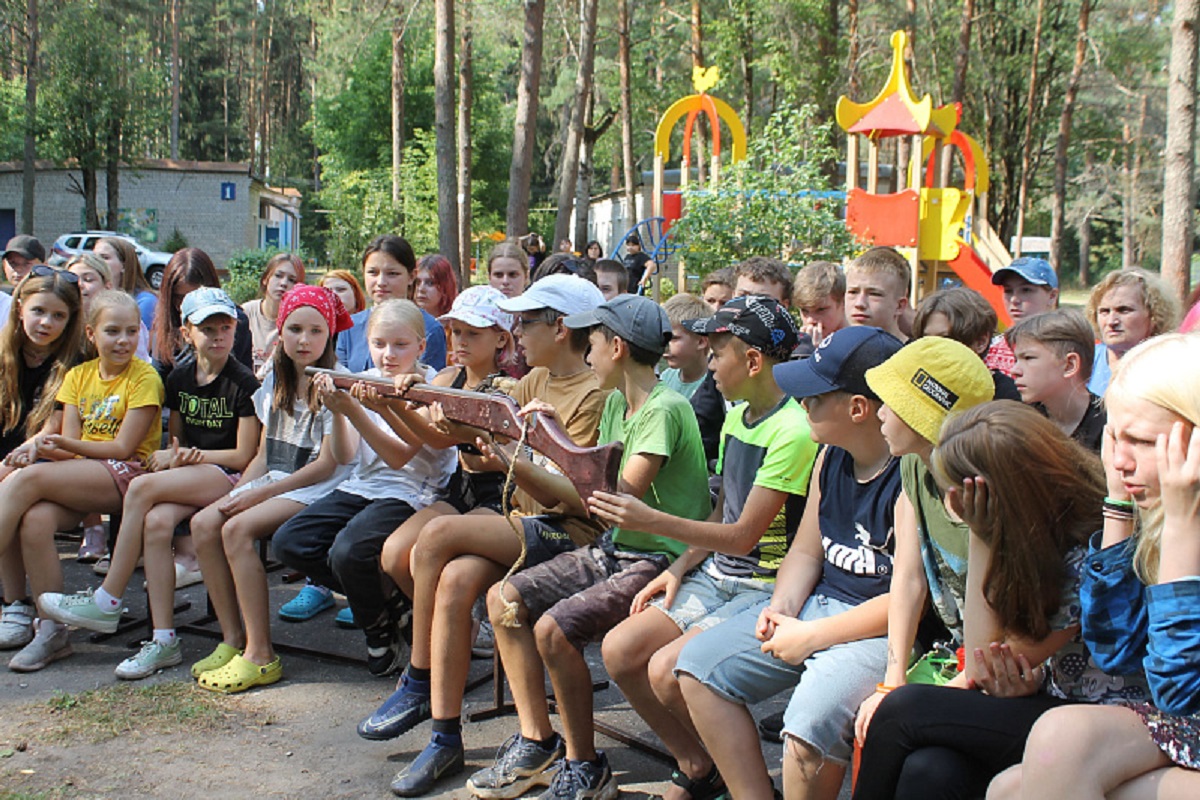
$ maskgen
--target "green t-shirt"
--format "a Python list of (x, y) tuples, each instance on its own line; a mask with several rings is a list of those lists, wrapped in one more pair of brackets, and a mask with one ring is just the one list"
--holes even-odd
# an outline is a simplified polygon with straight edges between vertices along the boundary
[(717, 470), (721, 475), (724, 495), (723, 522), (729, 525), (739, 519), (752, 488), (758, 486), (787, 493), (786, 501), (751, 552), (745, 556), (715, 553), (713, 557), (716, 565), (724, 575), (773, 581), (800, 520), (818, 447), (812, 439), (806, 412), (795, 399), (788, 397), (763, 417), (751, 424), (744, 422), (748, 404), (739, 404), (727, 413), (723, 428)]
[(680, 370), (676, 368), (668, 368), (661, 373), (660, 379), (663, 384), (677, 392), (690, 401), (699, 386), (703, 383), (706, 373), (694, 382), (684, 382), (681, 377)]
[(950, 517), (934, 478), (918, 455), (910, 454), (902, 457), (900, 465), (903, 490), (915, 510), (922, 561), (930, 593), (931, 604), (957, 643), (961, 643), (963, 622), (961, 610), (965, 602), (969, 539), (969, 529), (967, 525)]
[[(611, 392), (606, 401), (599, 428), (599, 442), (603, 444), (615, 441), (623, 441), (622, 470), (630, 455), (637, 454), (664, 456), (665, 460), (643, 498), (649, 506), (673, 516), (696, 520), (705, 520), (711, 511), (707, 469), (698, 425), (690, 405), (681, 395), (660, 383), (654, 388), (641, 408), (627, 419), (628, 403), (620, 391)], [(612, 539), (618, 549), (665, 554), (675, 558), (686, 549), (686, 545), (671, 538), (638, 531), (613, 528)]]

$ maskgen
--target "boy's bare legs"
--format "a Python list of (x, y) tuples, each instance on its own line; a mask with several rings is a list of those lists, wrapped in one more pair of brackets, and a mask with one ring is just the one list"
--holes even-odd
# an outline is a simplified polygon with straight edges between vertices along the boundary
[(785, 743), (783, 763), (783, 776), (784, 792), (786, 800), (832, 800), (836, 798), (844, 781), (846, 767), (841, 764), (825, 760), (820, 752), (807, 743), (793, 737), (785, 736)]
[[(622, 622), (605, 637), (602, 646), (602, 654), (607, 670), (633, 708), (659, 737), (678, 763), (680, 770), (693, 780), (704, 779), (712, 769), (712, 762), (683, 706), (682, 718), (660, 700), (651, 677), (651, 663), (661, 670), (668, 662), (672, 667), (682, 645), (700, 632), (698, 628), (681, 635), (675, 622), (657, 608), (651, 607)], [(682, 790), (672, 786), (667, 791), (667, 798), (679, 797)], [(655, 662), (654, 658), (660, 650), (666, 651), (663, 658)]]
[(265, 570), (258, 551), (258, 541), (274, 532), (285, 522), (305, 507), (303, 503), (276, 497), (245, 510), (226, 521), (221, 532), (224, 550), (232, 576), (238, 603), (244, 623), (246, 640), (244, 658), (252, 663), (263, 666), (272, 662), (275, 656), (270, 638), (270, 612)]
[[(553, 735), (554, 731), (549, 716), (548, 703), (545, 696), (543, 661), (538, 652), (538, 644), (529, 626), (528, 611), (518, 592), (510, 585), (504, 586), (504, 597), (517, 604), (517, 619), (521, 626), (514, 628), (503, 625), (500, 621), (506, 610), (500, 592), (500, 586), (497, 582), (487, 592), (488, 615), (493, 627), (496, 647), (502, 661), (519, 719), (521, 735), (527, 739), (542, 741)], [(563, 698), (556, 685), (556, 698)], [(560, 713), (567, 722), (560, 702)], [(591, 697), (590, 685), (586, 694)]]
[(445, 565), (438, 582), (432, 628), (431, 701), (433, 719), (457, 719), (461, 716), (464, 691), (469, 670), (472, 639), (471, 613), (475, 600), (487, 587), (500, 579), (508, 568), (481, 556), (462, 555)]
[(239, 650), (245, 646), (245, 632), (243, 627), (235, 585), (229, 563), (226, 558), (222, 536), (222, 529), (227, 518), (214, 503), (203, 509), (194, 516), (191, 523), (192, 535), (209, 599), (221, 629), (224, 643)]
[(548, 671), (555, 694), (557, 710), (563, 727), (567, 759), (579, 761), (595, 761), (598, 757), (595, 747), (593, 722), (594, 706), (591, 674), (582, 652), (571, 643), (553, 618), (547, 615), (538, 620), (534, 628), (537, 649)]
[[(439, 516), (458, 513), (448, 503), (438, 502), (415, 513), (390, 535), (386, 541), (381, 552), (381, 561), (382, 569), (408, 598), (412, 599), (415, 591), (411, 563), (411, 554), (421, 531), (429, 521)], [(415, 648), (417, 639), (415, 635), (413, 645)]]
[(488, 558), (491, 553), (499, 554), (496, 563), (508, 565), (514, 561), (520, 552), (520, 546), (504, 518), (486, 509), (476, 509), (466, 515), (441, 515), (427, 521), (410, 552), (410, 565), (413, 582), (413, 639), (410, 663), (415, 668), (428, 669), (432, 667), (431, 643), (433, 634), (436, 600), (443, 570), (450, 561), (462, 555), (480, 555)]
[(758, 741), (758, 735), (753, 718), (745, 705), (730, 701), (718, 695), (690, 675), (684, 674), (677, 680), (691, 717), (732, 795), (739, 798), (761, 798), (768, 800), (773, 796), (773, 786)]

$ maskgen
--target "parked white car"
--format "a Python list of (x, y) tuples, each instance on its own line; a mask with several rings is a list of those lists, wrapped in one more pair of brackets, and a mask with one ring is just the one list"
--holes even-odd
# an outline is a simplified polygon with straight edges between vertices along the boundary
[(100, 238), (121, 238), (131, 243), (134, 247), (147, 280), (155, 290), (159, 288), (166, 265), (172, 256), (171, 253), (152, 250), (143, 245), (130, 235), (108, 231), (91, 230), (83, 232), (72, 233), (61, 236), (54, 242), (47, 256), (47, 263), (52, 266), (60, 266), (73, 256), (83, 252), (91, 252)]

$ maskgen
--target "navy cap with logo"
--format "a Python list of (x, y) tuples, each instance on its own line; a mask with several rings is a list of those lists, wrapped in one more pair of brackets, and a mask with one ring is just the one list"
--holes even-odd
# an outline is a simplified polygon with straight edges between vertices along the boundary
[(823, 339), (810, 358), (776, 365), (773, 370), (776, 382), (785, 393), (797, 398), (811, 397), (836, 391), (842, 391), (875, 399), (879, 399), (866, 382), (865, 371), (881, 364), (897, 352), (903, 345), (897, 338), (879, 328), (867, 326), (851, 326), (839, 330)]
[(710, 335), (716, 333), (730, 333), (751, 347), (778, 361), (788, 361), (799, 340), (799, 332), (788, 310), (777, 299), (755, 295), (745, 295), (734, 298), (725, 304), (711, 317), (695, 320), (686, 320), (682, 324), (687, 330), (700, 335)]

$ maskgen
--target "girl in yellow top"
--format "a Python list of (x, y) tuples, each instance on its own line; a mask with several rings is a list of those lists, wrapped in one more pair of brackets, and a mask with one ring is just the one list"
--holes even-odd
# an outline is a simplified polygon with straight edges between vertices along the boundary
[[(7, 548), (18, 534), (33, 595), (63, 590), (63, 576), (53, 540), (54, 531), (72, 528), (90, 512), (118, 513), (130, 481), (145, 471), (145, 459), (157, 447), (161, 434), (160, 412), (164, 388), (152, 366), (135, 357), (140, 319), (136, 302), (124, 292), (108, 290), (93, 297), (84, 332), (99, 356), (70, 370), (56, 398), (63, 406), (62, 433), (36, 436), (37, 457), (50, 461), (24, 467), (0, 485), (0, 552)], [(35, 671), (71, 653), (66, 626), (43, 618), (32, 641), (12, 658), (8, 666), (15, 671)]]

